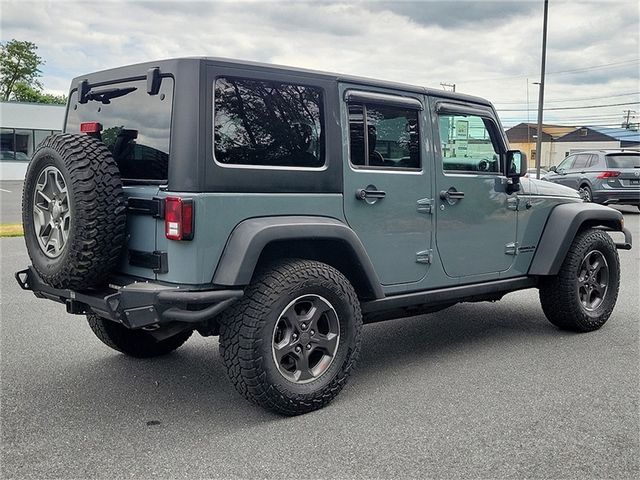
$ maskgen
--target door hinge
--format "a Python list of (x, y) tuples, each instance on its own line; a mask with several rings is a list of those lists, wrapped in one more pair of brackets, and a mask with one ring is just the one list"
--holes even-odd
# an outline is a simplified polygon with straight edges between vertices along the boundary
[(422, 251), (416, 253), (416, 263), (420, 263), (429, 264), (433, 263), (433, 251), (434, 250), (431, 249)]
[(422, 198), (424, 199), (419, 199), (417, 202), (417, 211), (420, 213), (430, 214), (432, 211), (433, 199), (429, 198)]
[(517, 255), (518, 251), (519, 243), (517, 242), (512, 242), (505, 245), (505, 254), (510, 255)]
[(163, 220), (164, 216), (165, 202), (163, 198), (156, 197), (150, 198), (129, 197), (127, 201), (127, 209), (129, 213), (141, 215), (149, 215)]

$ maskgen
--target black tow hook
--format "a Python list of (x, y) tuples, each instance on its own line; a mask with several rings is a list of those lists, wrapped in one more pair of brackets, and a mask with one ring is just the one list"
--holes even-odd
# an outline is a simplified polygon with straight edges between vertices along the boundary
[(28, 282), (28, 277), (29, 271), (30, 270), (26, 269), (25, 270), (19, 271), (14, 274), (16, 280), (20, 287), (24, 290), (31, 290), (31, 288)]

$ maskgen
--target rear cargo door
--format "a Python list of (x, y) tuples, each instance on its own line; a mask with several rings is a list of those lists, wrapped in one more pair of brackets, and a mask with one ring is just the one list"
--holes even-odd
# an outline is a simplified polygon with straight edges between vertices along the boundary
[(127, 220), (127, 240), (120, 264), (120, 273), (152, 279), (163, 269), (163, 255), (157, 244), (158, 235), (163, 233), (162, 204), (157, 197), (161, 187), (168, 184), (168, 168), (170, 149), (170, 135), (174, 81), (169, 77), (163, 77), (158, 90), (148, 91), (146, 75), (139, 78), (96, 86), (86, 85), (81, 99), (77, 90), (72, 91), (65, 128), (65, 132), (79, 133), (82, 123), (99, 122), (101, 126), (100, 134), (96, 134), (112, 153), (118, 165), (128, 203)]
[[(607, 169), (619, 172), (617, 179), (620, 185), (623, 189), (636, 190), (640, 189), (640, 154), (636, 152), (624, 152), (606, 155)], [(616, 176), (611, 178), (615, 180)]]

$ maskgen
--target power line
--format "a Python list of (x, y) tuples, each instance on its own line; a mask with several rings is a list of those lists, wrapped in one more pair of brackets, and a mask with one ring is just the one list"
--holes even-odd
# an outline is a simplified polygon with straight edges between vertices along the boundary
[[(561, 118), (572, 119), (582, 119), (593, 118), (597, 119), (618, 118), (622, 118), (623, 114), (622, 112), (618, 113), (607, 114), (597, 115), (598, 114), (590, 115), (586, 114), (581, 116), (579, 113), (569, 114), (569, 116), (564, 116)], [(520, 118), (519, 114), (517, 118)], [(507, 116), (509, 115), (504, 115)]]
[(585, 67), (563, 71), (549, 72), (551, 74), (557, 74), (578, 73), (595, 70), (613, 68), (618, 68), (622, 66), (629, 64), (640, 62), (640, 58), (632, 60), (598, 65), (597, 66)]
[[(599, 105), (593, 105), (570, 107), (561, 107), (547, 108), (543, 110), (545, 111), (571, 110), (586, 109), (601, 108), (619, 106), (632, 105), (636, 105), (640, 104), (640, 102), (625, 102), (627, 103), (622, 103)], [(517, 112), (524, 111), (534, 111), (534, 109), (495, 109), (501, 111), (513, 111)]]
[[(544, 125), (558, 125), (559, 123), (566, 122), (618, 122), (618, 120), (621, 124), (623, 120), (622, 116), (615, 116), (613, 117), (597, 118), (579, 117), (575, 117), (552, 119), (547, 119)], [(501, 117), (501, 121), (524, 123), (529, 123), (529, 125), (533, 126), (536, 125), (532, 122), (526, 122), (526, 119), (519, 117), (514, 118), (506, 117)]]
[[(631, 92), (629, 93), (624, 93), (620, 94), (603, 96), (568, 99), (560, 100), (561, 99), (553, 100), (545, 100), (545, 103), (559, 103), (579, 101), (600, 99), (613, 98), (633, 95), (640, 96), (640, 92)], [(519, 102), (503, 101), (493, 101), (492, 103), (495, 105), (526, 105), (526, 102), (518, 101)]]
[[(636, 59), (589, 66), (576, 69), (550, 72), (546, 72), (546, 75), (559, 74), (567, 74), (578, 73), (593, 70), (605, 69), (612, 68), (610, 69), (618, 68), (635, 63), (640, 62), (640, 58), (636, 58)], [(522, 75), (513, 75), (481, 79), (463, 80), (458, 80), (457, 83), (464, 84), (498, 80), (510, 78), (522, 78), (535, 77), (537, 74), (526, 74)]]
[[(612, 121), (602, 121), (594, 120), (596, 121), (589, 120), (583, 121), (559, 120), (552, 123), (548, 123), (543, 125), (543, 130), (545, 127), (573, 127), (579, 125), (602, 126), (608, 126), (620, 128), (625, 128), (621, 125), (624, 123), (622, 120), (616, 122)], [(502, 122), (511, 124), (515, 124), (526, 123), (515, 119), (502, 119)], [(628, 122), (632, 125), (640, 122), (634, 121)], [(535, 128), (535, 124), (530, 124), (530, 128)]]

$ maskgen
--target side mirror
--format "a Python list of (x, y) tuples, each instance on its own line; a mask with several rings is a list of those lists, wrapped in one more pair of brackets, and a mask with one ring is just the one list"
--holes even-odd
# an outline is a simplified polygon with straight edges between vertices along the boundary
[(555, 172), (557, 171), (557, 167), (555, 166), (551, 166), (548, 171), (551, 172)]
[(505, 170), (504, 175), (514, 181), (514, 183), (517, 183), (519, 178), (525, 175), (527, 171), (527, 160), (525, 154), (518, 150), (509, 150), (506, 154)]

